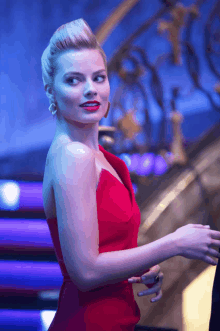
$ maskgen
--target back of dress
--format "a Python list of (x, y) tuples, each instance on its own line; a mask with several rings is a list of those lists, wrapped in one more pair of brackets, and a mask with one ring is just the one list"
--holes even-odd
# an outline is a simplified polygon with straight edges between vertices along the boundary
[[(60, 292), (57, 311), (48, 331), (68, 331), (72, 330), (89, 331), (133, 331), (135, 326), (140, 318), (140, 311), (134, 298), (132, 286), (127, 280), (114, 284), (98, 287), (97, 289), (85, 292), (80, 291), (72, 281), (67, 272), (64, 262), (60, 245), (58, 232), (57, 219), (47, 219), (57, 259), (59, 263), (64, 280)], [(97, 209), (99, 232), (99, 253), (123, 250), (137, 247), (138, 230), (140, 225), (140, 211), (135, 199), (129, 172), (125, 163), (120, 159), (114, 155), (106, 151), (100, 144), (99, 148), (107, 160), (116, 171), (121, 179), (123, 184), (108, 171), (106, 169), (102, 169), (96, 193)]]

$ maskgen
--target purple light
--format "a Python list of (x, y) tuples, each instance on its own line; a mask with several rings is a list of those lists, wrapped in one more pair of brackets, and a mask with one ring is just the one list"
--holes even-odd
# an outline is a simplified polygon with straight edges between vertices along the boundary
[(36, 183), (29, 183), (21, 182), (19, 183), (20, 191), (20, 196), (19, 209), (21, 210), (26, 209), (39, 209), (41, 210), (43, 206), (42, 186), (42, 182)]
[(10, 289), (26, 291), (37, 291), (58, 289), (62, 284), (63, 278), (60, 267), (58, 262), (42, 262), (34, 261), (36, 262), (22, 261), (0, 261), (0, 267), (1, 271), (0, 278), (1, 290), (10, 290)]
[(146, 153), (141, 156), (140, 157), (140, 162), (138, 168), (136, 169), (136, 173), (141, 176), (146, 176), (150, 174), (153, 170), (154, 166), (154, 161), (155, 157), (153, 153)]
[(131, 158), (131, 163), (128, 169), (129, 169), (130, 172), (134, 172), (138, 169), (140, 162), (140, 158), (142, 157), (138, 154), (133, 154), (132, 156), (131, 154), (130, 160)]
[(155, 162), (154, 172), (155, 176), (160, 176), (164, 174), (168, 169), (167, 163), (166, 162), (162, 156), (158, 155), (157, 157), (156, 155)]
[(0, 219), (0, 249), (10, 249), (18, 247), (18, 246), (23, 249), (28, 248), (26, 249), (39, 250), (53, 250), (53, 245), (49, 230), (48, 224), (47, 224), (46, 220), (37, 219), (33, 220), (21, 219)]

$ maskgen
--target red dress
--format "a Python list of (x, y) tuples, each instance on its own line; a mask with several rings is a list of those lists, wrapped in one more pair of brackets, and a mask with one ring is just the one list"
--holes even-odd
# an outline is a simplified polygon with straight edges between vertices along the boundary
[[(58, 303), (58, 308), (48, 331), (133, 331), (135, 326), (140, 318), (140, 311), (134, 298), (132, 284), (125, 280), (118, 283), (100, 287), (91, 291), (81, 292), (71, 280), (68, 274), (64, 263), (59, 240), (57, 222), (57, 218), (47, 220), (55, 251), (64, 279), (61, 288)], [(99, 253), (129, 249), (137, 246), (137, 240), (140, 223), (140, 213), (139, 208), (136, 202), (128, 169), (124, 161), (112, 154), (108, 152), (99, 144), (99, 149), (118, 174), (124, 185), (107, 170), (102, 169), (96, 193), (99, 231)], [(140, 273), (132, 276), (142, 276)]]

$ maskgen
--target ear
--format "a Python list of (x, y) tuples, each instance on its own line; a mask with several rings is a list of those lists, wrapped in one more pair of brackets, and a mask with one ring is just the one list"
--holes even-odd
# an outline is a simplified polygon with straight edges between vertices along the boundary
[(53, 91), (51, 87), (47, 84), (46, 84), (44, 88), (47, 96), (50, 100), (53, 96)]

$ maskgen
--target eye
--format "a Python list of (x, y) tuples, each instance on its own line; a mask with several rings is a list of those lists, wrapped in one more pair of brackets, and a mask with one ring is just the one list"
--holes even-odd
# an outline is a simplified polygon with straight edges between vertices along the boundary
[(73, 77), (71, 78), (69, 78), (68, 77), (67, 82), (73, 83), (71, 84), (75, 85), (79, 82), (79, 78)]
[[(103, 82), (105, 80), (106, 76), (104, 75), (99, 75), (97, 76), (96, 76), (95, 80), (96, 80), (99, 82)], [(102, 78), (98, 80), (97, 80), (98, 78)]]

